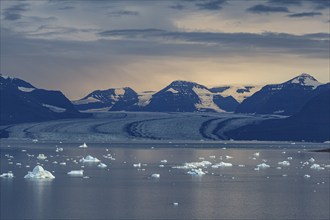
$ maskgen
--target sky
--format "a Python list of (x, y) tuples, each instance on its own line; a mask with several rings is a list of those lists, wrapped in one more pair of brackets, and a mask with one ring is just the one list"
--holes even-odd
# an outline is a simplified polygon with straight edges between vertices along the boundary
[(62, 91), (70, 99), (80, 99), (93, 90), (124, 87), (128, 86), (137, 91), (159, 90), (175, 80), (184, 80), (196, 82), (208, 86), (235, 84), (255, 84), (260, 85), (284, 82), (304, 72), (309, 73), (321, 82), (329, 82), (330, 65), (329, 61), (330, 11), (329, 0), (264, 0), (260, 1), (220, 0), (171, 0), (153, 1), (134, 0), (100, 1), (74, 0), (60, 1), (56, 0), (24, 1), (1, 0), (0, 70), (3, 75), (22, 78), (37, 87)]

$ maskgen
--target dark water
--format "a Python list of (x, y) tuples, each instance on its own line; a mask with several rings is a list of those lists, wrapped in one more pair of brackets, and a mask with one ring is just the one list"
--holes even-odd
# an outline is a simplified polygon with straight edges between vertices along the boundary
[[(12, 171), (16, 177), (12, 179), (0, 178), (1, 190), (1, 219), (329, 219), (330, 195), (330, 167), (319, 171), (310, 169), (310, 165), (302, 168), (302, 163), (313, 157), (316, 163), (322, 166), (330, 164), (329, 154), (309, 152), (295, 145), (295, 149), (245, 149), (241, 148), (231, 149), (194, 149), (162, 148), (158, 149), (142, 148), (116, 148), (103, 144), (93, 148), (93, 144), (86, 150), (63, 144), (59, 146), (64, 148), (64, 152), (55, 152), (55, 144), (11, 144), (11, 148), (1, 144), (1, 173)], [(200, 161), (200, 156), (213, 163), (230, 162), (234, 166), (215, 169), (210, 167), (204, 170), (209, 172), (201, 177), (186, 175), (187, 170), (171, 168), (186, 162)], [(98, 168), (95, 164), (84, 164), (84, 175), (90, 178), (74, 177), (66, 174), (71, 170), (81, 169), (82, 163), (77, 164), (72, 162), (88, 154), (95, 156), (109, 167), (105, 169)], [(53, 171), (56, 178), (52, 180), (32, 180), (23, 178), (39, 161), (46, 170)], [(265, 159), (271, 168), (258, 171), (253, 169)], [(288, 160), (291, 165), (280, 170), (276, 169), (278, 161)], [(40, 152), (47, 156), (48, 161), (40, 161), (35, 158)], [(154, 173), (160, 173), (160, 180), (147, 178)], [(116, 160), (107, 159), (102, 156), (110, 153)], [(256, 160), (252, 159), (254, 152), (260, 152), (260, 156)], [(142, 163), (141, 169), (133, 167), (133, 163)], [(163, 167), (159, 167), (163, 158), (168, 161)], [(66, 162), (66, 166), (51, 163), (55, 160), (59, 163)], [(224, 159), (226, 155), (232, 156), (232, 159)], [(309, 174), (311, 178), (304, 178), (304, 174)], [(30, 157), (26, 155), (34, 153), (35, 157)], [(178, 202), (179, 206), (174, 206), (172, 202)], [(10, 161), (7, 154), (14, 157)], [(238, 167), (239, 163), (246, 167)], [(292, 156), (292, 161), (286, 158)], [(16, 165), (17, 161), (23, 165)], [(21, 151), (26, 148), (26, 152)], [(25, 167), (30, 164), (30, 168)]]

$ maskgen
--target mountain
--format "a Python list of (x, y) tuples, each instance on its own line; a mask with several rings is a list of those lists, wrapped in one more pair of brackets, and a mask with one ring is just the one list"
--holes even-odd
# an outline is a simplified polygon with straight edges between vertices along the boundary
[(227, 98), (213, 93), (206, 87), (202, 85), (193, 82), (183, 81), (175, 81), (163, 89), (153, 95), (149, 103), (142, 109), (146, 111), (165, 112), (206, 112), (204, 111), (213, 112), (222, 112), (234, 109), (233, 105), (238, 104), (236, 100), (231, 97)]
[(247, 98), (253, 95), (253, 94), (261, 89), (261, 86), (253, 85), (237, 86), (239, 85), (233, 86), (227, 85), (229, 86), (222, 86), (214, 87), (210, 89), (211, 92), (216, 93), (224, 97), (227, 97), (232, 96), (236, 101), (240, 103)]
[(0, 93), (1, 100), (0, 124), (8, 124), (28, 122), (41, 121), (66, 118), (87, 117), (88, 115), (78, 112), (69, 100), (59, 91), (51, 91), (37, 88), (25, 81), (17, 78), (13, 78), (0, 75)]
[(226, 133), (227, 136), (236, 140), (268, 140), (277, 141), (281, 140), (302, 141), (313, 141), (322, 142), (330, 140), (330, 83), (317, 87), (318, 94), (313, 97), (302, 107), (300, 111), (289, 117), (284, 119), (276, 119), (266, 120), (258, 124), (248, 125)]
[(98, 90), (94, 91), (83, 98), (72, 102), (76, 107), (77, 109), (82, 110), (87, 110), (118, 111), (122, 110), (131, 111), (138, 110), (138, 104), (139, 100), (138, 95), (134, 90), (128, 87), (123, 88), (113, 88), (105, 90)]
[(260, 90), (244, 100), (237, 108), (235, 112), (238, 113), (246, 113), (269, 114), (274, 114), (291, 115), (298, 112), (307, 101), (318, 93), (317, 87), (321, 85), (315, 78), (308, 74), (304, 73), (288, 81), (281, 84), (267, 85)]

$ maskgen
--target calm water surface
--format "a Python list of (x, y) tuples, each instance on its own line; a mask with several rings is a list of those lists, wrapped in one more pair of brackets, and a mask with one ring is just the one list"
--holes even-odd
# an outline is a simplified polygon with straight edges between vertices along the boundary
[[(302, 167), (302, 163), (313, 157), (316, 163), (322, 166), (330, 164), (329, 154), (311, 152), (295, 144), (294, 149), (238, 148), (216, 149), (166, 148), (134, 148), (130, 146), (117, 148), (108, 144), (89, 144), (89, 148), (85, 149), (77, 148), (78, 144), (57, 144), (65, 150), (56, 153), (54, 144), (11, 143), (9, 148), (6, 144), (1, 144), (1, 166), (0, 173), (11, 171), (16, 175), (13, 179), (0, 178), (1, 194), (1, 219), (330, 219), (330, 193), (330, 167), (319, 171), (310, 169), (310, 165)], [(215, 169), (210, 167), (202, 169), (209, 173), (201, 177), (186, 175), (187, 170), (171, 168), (187, 162), (202, 161), (202, 157), (212, 163), (229, 162), (234, 166)], [(31, 171), (37, 163), (42, 164), (45, 169), (51, 171), (57, 177), (52, 180), (38, 180), (24, 179), (24, 175)], [(104, 169), (98, 168), (96, 164), (86, 164), (72, 162), (89, 154), (96, 157), (109, 166)], [(69, 176), (67, 172), (78, 169), (84, 169), (84, 174), (87, 178)], [(258, 171), (253, 168), (264, 161), (272, 167)], [(284, 160), (288, 160), (292, 165), (277, 170), (277, 163)], [(35, 158), (40, 153), (47, 155), (47, 161)], [(152, 173), (160, 173), (160, 180), (149, 178)], [(111, 154), (116, 160), (104, 158), (106, 154)], [(168, 162), (162, 167), (158, 167), (165, 158)], [(253, 159), (254, 152), (260, 152), (260, 156)], [(136, 163), (142, 163), (141, 169), (132, 165)], [(58, 164), (66, 161), (66, 166)], [(306, 173), (311, 178), (303, 178)], [(238, 167), (239, 163), (246, 167)], [(180, 205), (174, 206), (174, 201)], [(226, 155), (233, 158), (226, 159)], [(292, 161), (287, 158), (292, 156)]]

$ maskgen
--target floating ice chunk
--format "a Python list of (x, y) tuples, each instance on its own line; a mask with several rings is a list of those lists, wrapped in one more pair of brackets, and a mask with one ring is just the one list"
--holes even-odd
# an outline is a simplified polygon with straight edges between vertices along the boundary
[(14, 177), (13, 173), (7, 172), (9, 173), (4, 173), (0, 175), (0, 178), (13, 178)]
[(19, 163), (16, 163), (17, 166), (21, 166), (23, 164)]
[(155, 173), (151, 175), (151, 178), (157, 179), (160, 178), (160, 174), (156, 173)]
[(172, 168), (183, 169), (196, 169), (200, 167), (207, 167), (212, 165), (212, 163), (208, 161), (203, 161), (199, 162), (194, 162), (186, 163), (182, 166), (176, 166)]
[(283, 168), (281, 167), (276, 167), (276, 169), (281, 170)]
[(32, 141), (33, 143), (37, 143), (38, 141), (38, 139), (33, 139)]
[(194, 176), (200, 176), (205, 175), (205, 172), (201, 171), (203, 170), (199, 168), (200, 169), (193, 169), (187, 172), (187, 174)]
[(255, 152), (253, 155), (253, 156), (258, 157), (259, 157), (260, 153), (261, 152)]
[(37, 159), (41, 160), (45, 160), (47, 157), (43, 154), (39, 154), (37, 158)]
[(25, 152), (28, 150), (23, 149), (20, 151)]
[(238, 167), (245, 167), (245, 165), (241, 164), (239, 164)]
[(215, 157), (216, 156), (212, 155), (208, 157), (214, 159)]
[(95, 157), (93, 157), (90, 155), (89, 155), (87, 156), (86, 157), (79, 160), (79, 161), (84, 163), (87, 162), (97, 163), (101, 161)]
[(220, 163), (212, 165), (211, 167), (213, 168), (226, 167), (232, 167), (232, 164), (230, 163), (220, 162)]
[(133, 167), (141, 167), (141, 163), (136, 163), (138, 164), (133, 164)]
[(162, 160), (159, 162), (163, 163), (165, 163), (169, 162), (165, 159), (166, 160)]
[(307, 161), (303, 163), (302, 166), (310, 165), (309, 164), (309, 162)]
[(177, 202), (173, 202), (172, 205), (174, 206), (178, 206), (180, 204)]
[(309, 168), (311, 169), (320, 170), (324, 170), (325, 168), (320, 166), (319, 164), (314, 164)]
[(65, 166), (66, 164), (66, 162), (61, 162), (60, 165)]
[(162, 164), (160, 164), (159, 167), (163, 168), (165, 166)]
[(46, 170), (44, 170), (42, 166), (38, 165), (33, 169), (33, 171), (32, 172), (28, 172), (28, 174), (24, 176), (24, 178), (28, 178), (43, 179), (48, 178), (52, 179), (56, 177), (54, 176), (53, 175), (53, 174)]
[(304, 178), (310, 178), (311, 176), (307, 174), (306, 175), (305, 173)]
[(84, 170), (73, 170), (67, 173), (68, 175), (83, 176), (83, 174)]
[(234, 157), (226, 155), (225, 158), (228, 159), (232, 159)]
[(100, 163), (100, 165), (99, 163), (97, 167), (102, 168), (106, 168), (108, 166), (106, 164), (102, 163)]
[(294, 158), (290, 157), (287, 157), (288, 160), (292, 160)]
[(51, 162), (54, 164), (58, 164), (58, 162), (56, 161)]
[(323, 167), (327, 168), (330, 168), (330, 165), (326, 165)]
[(80, 148), (87, 148), (88, 147), (86, 143), (83, 143), (83, 144), (78, 147)]
[(265, 163), (260, 163), (262, 164), (258, 164), (257, 167), (259, 168), (266, 169), (264, 168), (269, 168), (270, 166)]
[(62, 152), (63, 150), (63, 148), (56, 148), (56, 152)]
[(314, 158), (310, 158), (309, 161), (310, 163), (314, 163), (315, 161), (315, 159)]
[(283, 162), (278, 162), (278, 165), (283, 166), (290, 166), (290, 162), (288, 161), (281, 161)]

